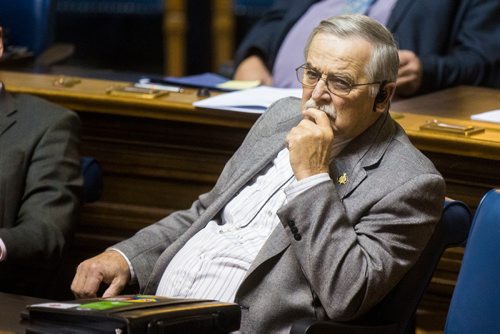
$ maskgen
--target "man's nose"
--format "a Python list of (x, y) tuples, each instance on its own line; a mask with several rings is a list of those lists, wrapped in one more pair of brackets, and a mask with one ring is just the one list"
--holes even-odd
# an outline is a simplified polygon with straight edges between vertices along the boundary
[(326, 80), (327, 79), (322, 76), (318, 81), (313, 91), (312, 97), (314, 100), (329, 99), (330, 97), (329, 92), (327, 86)]

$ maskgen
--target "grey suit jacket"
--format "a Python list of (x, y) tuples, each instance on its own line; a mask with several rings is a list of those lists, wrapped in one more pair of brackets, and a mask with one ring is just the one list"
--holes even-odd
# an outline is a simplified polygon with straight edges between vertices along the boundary
[(0, 237), (7, 247), (7, 261), (0, 264), (0, 290), (6, 291), (7, 279), (13, 282), (30, 275), (22, 271), (18, 266), (47, 263), (60, 256), (72, 228), (77, 222), (81, 184), (78, 147), (80, 122), (77, 115), (61, 107), (32, 96), (20, 95), (13, 96), (0, 89)]
[[(282, 224), (277, 226), (260, 251), (237, 292), (236, 300), (242, 307), (242, 333), (288, 332), (293, 320), (308, 317), (323, 319), (349, 320), (359, 317), (377, 303), (397, 283), (416, 260), (429, 238), (440, 215), (444, 193), (444, 181), (431, 162), (412, 146), (404, 132), (386, 113), (370, 128), (350, 143), (332, 163), (330, 171), (332, 181), (319, 184), (283, 206), (278, 213)], [(154, 293), (164, 270), (174, 255), (190, 238), (207, 224), (241, 188), (283, 149), (286, 135), (300, 120), (300, 100), (292, 98), (277, 101), (256, 123), (241, 146), (226, 165), (215, 187), (208, 193), (201, 195), (190, 209), (177, 212), (138, 232), (134, 237), (116, 245), (130, 260), (141, 288), (146, 293)], [(338, 177), (344, 174), (348, 177), (345, 184), (338, 183)], [(298, 232), (292, 232), (289, 226), (296, 226)]]

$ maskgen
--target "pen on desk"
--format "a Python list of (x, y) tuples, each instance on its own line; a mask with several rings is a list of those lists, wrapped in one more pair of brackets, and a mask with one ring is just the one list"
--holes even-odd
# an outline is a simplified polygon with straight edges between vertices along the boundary
[(173, 86), (168, 85), (156, 84), (144, 82), (138, 82), (140, 83), (135, 83), (134, 86), (140, 88), (154, 89), (159, 90), (173, 92), (181, 93), (185, 90), (181, 87)]

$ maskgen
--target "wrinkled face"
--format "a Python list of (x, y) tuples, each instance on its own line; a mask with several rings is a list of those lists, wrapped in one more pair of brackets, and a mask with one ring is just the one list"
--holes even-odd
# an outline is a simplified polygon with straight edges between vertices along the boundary
[[(329, 91), (325, 80), (320, 79), (314, 88), (303, 87), (302, 100), (302, 108), (309, 107), (311, 103), (315, 103), (318, 107), (329, 114), (336, 141), (341, 140), (351, 139), (359, 135), (379, 118), (381, 111), (374, 112), (374, 97), (370, 93), (370, 86), (354, 86), (347, 96), (337, 96)], [(371, 80), (366, 76), (365, 69), (371, 55), (372, 45), (363, 39), (341, 39), (326, 33), (318, 33), (311, 42), (306, 62), (309, 67), (321, 73), (323, 79), (328, 76), (335, 77), (345, 80), (350, 84), (367, 83)]]

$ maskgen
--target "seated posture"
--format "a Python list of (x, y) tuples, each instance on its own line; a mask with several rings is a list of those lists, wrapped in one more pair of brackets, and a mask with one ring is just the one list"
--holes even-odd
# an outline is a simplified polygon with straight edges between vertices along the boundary
[(104, 296), (117, 295), (132, 279), (137, 281), (143, 293), (180, 297), (201, 298), (238, 302), (242, 310), (241, 330), (245, 333), (289, 332), (293, 320), (304, 318), (351, 320), (363, 315), (391, 290), (419, 257), (439, 218), (444, 198), (444, 181), (431, 162), (416, 149), (388, 112), (389, 102), (394, 92), (398, 68), (397, 48), (390, 32), (376, 21), (361, 15), (335, 17), (322, 22), (313, 31), (305, 50), (305, 63), (296, 70), (297, 79), (303, 86), (302, 99), (286, 98), (274, 103), (253, 126), (243, 143), (226, 165), (213, 189), (196, 200), (189, 209), (172, 214), (101, 254), (80, 264), (71, 288), (77, 297), (94, 297), (102, 281), (109, 284)]
[[(235, 57), (236, 69), (235, 78), (242, 80), (262, 80), (264, 84), (280, 87), (295, 87), (295, 79), (291, 74), (291, 70), (300, 65), (300, 59), (295, 51), (304, 45), (309, 32), (319, 20), (348, 11), (354, 11), (366, 14), (384, 24), (394, 35), (399, 48), (400, 66), (397, 82), (397, 95), (407, 96), (435, 91), (458, 85), (476, 85), (500, 88), (500, 43), (497, 42), (500, 35), (500, 22), (496, 14), (500, 12), (500, 1), (496, 0), (477, 1), (473, 0), (382, 0), (354, 1), (356, 8), (351, 0), (276, 0), (272, 7), (255, 25), (240, 45)], [(364, 2), (366, 6), (358, 6)]]
[[(6, 92), (4, 85), (0, 81), (0, 291), (29, 295), (45, 296), (48, 275), (52, 274), (78, 216), (81, 181), (78, 152), (80, 123), (77, 115), (60, 107), (35, 97), (23, 94), (11, 95)], [(0, 37), (0, 57), (3, 50), (3, 44)]]

